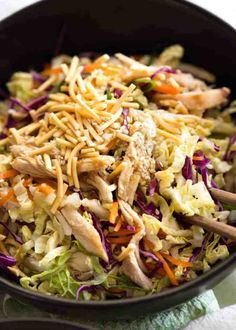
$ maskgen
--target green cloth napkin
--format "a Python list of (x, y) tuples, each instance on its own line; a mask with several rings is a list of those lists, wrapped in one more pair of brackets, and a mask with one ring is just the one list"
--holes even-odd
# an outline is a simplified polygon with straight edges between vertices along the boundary
[[(209, 313), (219, 310), (219, 306), (215, 296), (212, 290), (210, 290), (177, 307), (170, 310), (155, 314), (131, 321), (121, 321), (117, 322), (113, 321), (95, 322), (89, 320), (81, 322), (96, 329), (111, 330), (176, 330), (188, 324), (192, 320)], [(30, 316), (31, 318), (36, 317), (55, 318), (60, 319), (63, 317), (57, 315), (53, 315), (39, 310), (32, 306), (24, 304), (9, 296), (8, 295), (0, 294), (0, 318), (26, 318)], [(69, 319), (72, 321), (76, 323), (76, 319)]]

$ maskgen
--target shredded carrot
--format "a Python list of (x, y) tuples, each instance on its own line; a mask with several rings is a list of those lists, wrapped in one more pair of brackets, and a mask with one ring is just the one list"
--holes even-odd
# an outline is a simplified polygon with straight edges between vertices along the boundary
[(25, 178), (23, 183), (24, 187), (29, 187), (29, 185), (32, 181), (32, 179), (30, 176), (29, 178)]
[(61, 74), (63, 72), (61, 68), (59, 67), (55, 67), (57, 68), (51, 68), (45, 69), (42, 73), (42, 75), (46, 76), (55, 75)]
[(119, 217), (119, 218), (115, 227), (114, 226), (114, 231), (117, 232), (119, 231), (122, 225), (123, 220), (122, 217)]
[(15, 196), (13, 195), (10, 199), (10, 201), (14, 203), (19, 204)]
[(174, 95), (179, 93), (180, 92), (180, 88), (175, 87), (167, 84), (162, 84), (159, 86), (157, 86), (153, 89), (156, 91), (160, 93), (169, 94), (170, 94)]
[(47, 196), (48, 195), (52, 193), (53, 191), (54, 193), (54, 190), (51, 186), (46, 184), (47, 183), (41, 183), (38, 187), (38, 191), (42, 193)]
[(94, 62), (95, 63), (88, 64), (84, 66), (84, 72), (89, 73), (90, 73), (94, 70), (98, 68), (99, 68), (100, 64), (99, 66), (98, 63)]
[(159, 259), (162, 262), (163, 266), (163, 267), (172, 284), (173, 285), (177, 286), (178, 284), (178, 282), (173, 272), (166, 261), (165, 260), (159, 252), (154, 252), (154, 253)]
[(107, 236), (108, 241), (112, 244), (120, 244), (118, 245), (128, 244), (130, 242), (131, 236), (111, 237)]
[(131, 231), (126, 229), (121, 229), (119, 230), (115, 232), (115, 231), (109, 234), (109, 236), (124, 236), (131, 235), (136, 233), (136, 229), (135, 231)]
[[(172, 270), (169, 266), (168, 264), (163, 257), (160, 252), (158, 252), (152, 251), (162, 263), (163, 265), (163, 267), (172, 284), (173, 285), (177, 286), (178, 284), (178, 282)], [(151, 242), (147, 240), (146, 241), (146, 242), (150, 250), (152, 250), (153, 247)]]
[(200, 156), (193, 156), (193, 158), (192, 159), (196, 161), (200, 161), (204, 160), (204, 158)]
[(109, 222), (113, 224), (114, 224), (118, 215), (118, 202), (113, 202), (112, 205), (110, 212)]
[(163, 257), (173, 264), (178, 266), (187, 267), (191, 267), (194, 265), (190, 262), (188, 262), (177, 259), (171, 256), (164, 253), (160, 252)]
[(6, 195), (0, 194), (0, 206), (2, 206), (6, 204), (13, 196), (14, 195), (14, 191), (13, 189), (9, 189)]
[(7, 179), (15, 176), (20, 173), (18, 171), (14, 169), (9, 169), (11, 170), (7, 170), (4, 172), (0, 173), (0, 179)]
[(57, 183), (54, 181), (49, 179), (45, 179), (35, 178), (36, 181), (42, 184), (44, 184), (44, 183), (50, 186), (51, 188), (56, 189), (57, 187)]

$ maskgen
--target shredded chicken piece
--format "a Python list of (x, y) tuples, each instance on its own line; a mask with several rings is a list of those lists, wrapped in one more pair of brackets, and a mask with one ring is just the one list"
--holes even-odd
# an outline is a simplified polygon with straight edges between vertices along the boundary
[(123, 170), (122, 170), (118, 180), (118, 196), (125, 201), (127, 201), (129, 197), (130, 182), (132, 174), (133, 174), (133, 169), (132, 164), (130, 160), (126, 160), (128, 161), (124, 162), (124, 166)]
[(133, 225), (134, 221), (133, 220), (132, 214), (131, 216), (129, 213), (126, 209), (126, 203), (124, 201), (120, 200), (118, 200), (119, 206), (123, 216), (124, 216), (125, 220), (129, 223), (127, 224)]
[(12, 153), (14, 157), (23, 156), (27, 156), (32, 152), (32, 148), (24, 145), (12, 145), (11, 147), (10, 145), (10, 150)]
[[(34, 155), (41, 153), (40, 151), (44, 149), (33, 147), (31, 147), (23, 145), (12, 145), (10, 148), (11, 152), (13, 153), (14, 157), (23, 156), (21, 157), (27, 156), (31, 156), (31, 154), (35, 154)], [(58, 155), (59, 150), (56, 148), (55, 144), (51, 144), (53, 143), (46, 145), (42, 148), (47, 148), (49, 149), (44, 151), (49, 155), (49, 154), (54, 156)]]
[(71, 257), (69, 260), (68, 264), (71, 268), (77, 272), (83, 273), (88, 272), (92, 270), (92, 265), (90, 257), (85, 254), (81, 252), (75, 252)]
[(140, 175), (134, 174), (133, 174), (130, 179), (130, 183), (129, 190), (128, 194), (129, 194), (128, 198), (128, 202), (131, 206), (132, 205), (134, 200), (135, 194), (137, 190), (140, 179)]
[(94, 174), (90, 174), (89, 176), (88, 183), (93, 186), (98, 190), (99, 194), (99, 198), (100, 198), (102, 202), (107, 203), (112, 203), (113, 201), (113, 197), (109, 184), (98, 175)]
[(197, 91), (189, 92), (181, 94), (173, 95), (165, 95), (157, 94), (153, 97), (156, 101), (166, 99), (173, 99), (181, 101), (188, 109), (191, 113), (198, 115), (202, 115), (202, 114), (205, 110), (219, 106), (223, 104), (227, 101), (227, 97), (229, 96), (230, 92), (231, 91), (227, 88), (223, 87), (224, 88), (215, 89), (204, 91)]
[(146, 268), (143, 263), (140, 257), (138, 248), (140, 240), (142, 239), (145, 234), (145, 228), (143, 222), (137, 213), (133, 210), (129, 204), (123, 201), (119, 201), (119, 205), (123, 215), (128, 223), (131, 224), (135, 223), (139, 230), (132, 238), (127, 248), (129, 248), (130, 245), (135, 246), (135, 250), (134, 248), (136, 258), (139, 266), (143, 271), (146, 271)]
[(119, 201), (119, 205), (124, 216), (127, 222), (130, 223), (130, 219), (132, 219), (132, 220), (131, 224), (135, 223), (141, 229), (139, 230), (144, 230), (144, 226), (143, 222), (140, 218), (138, 214), (133, 210), (129, 204), (124, 201), (120, 200)]
[(121, 271), (135, 283), (140, 286), (147, 290), (151, 290), (152, 288), (152, 283), (150, 279), (144, 274), (140, 268), (134, 252), (132, 251), (131, 251), (128, 256), (128, 257), (124, 259), (121, 269)]
[(205, 90), (207, 89), (207, 85), (202, 81), (198, 79), (196, 79), (193, 75), (185, 73), (177, 72), (179, 73), (173, 74), (173, 77), (178, 84), (190, 90)]
[(94, 213), (95, 215), (101, 219), (107, 219), (109, 216), (109, 211), (102, 206), (99, 200), (95, 199), (91, 199), (83, 198), (85, 199), (81, 200), (81, 205), (82, 205), (87, 208), (90, 212)]
[(183, 62), (178, 65), (178, 67), (179, 69), (185, 72), (189, 72), (190, 73), (194, 76), (202, 80), (204, 80), (210, 83), (214, 83), (216, 79), (216, 78), (213, 74), (206, 70), (200, 67), (193, 65), (194, 64), (184, 63)]
[(36, 157), (34, 158), (26, 156), (24, 157), (18, 157), (14, 159), (11, 163), (11, 166), (18, 171), (23, 174), (27, 174), (37, 178), (44, 178), (55, 177), (55, 173), (51, 170), (47, 169), (44, 163), (40, 157)]
[(123, 76), (124, 81), (128, 82), (129, 81), (133, 81), (133, 80), (138, 78), (145, 77), (152, 75), (157, 69), (155, 66), (147, 66), (135, 60), (120, 53), (117, 53), (115, 56), (124, 64), (128, 67), (125, 71), (124, 74), (124, 78)]
[(78, 239), (87, 251), (98, 256), (107, 262), (108, 261), (108, 257), (105, 250), (103, 246), (99, 235), (97, 231), (92, 224), (89, 223), (77, 210), (72, 208), (73, 207), (65, 206), (61, 211), (61, 212), (65, 218), (72, 228), (72, 232), (76, 239)]
[[(209, 187), (215, 183), (222, 187), (235, 190), (236, 184), (233, 158), (236, 146), (235, 137), (220, 139), (209, 135), (216, 132), (235, 133), (235, 126), (229, 115), (236, 112), (234, 103), (220, 116), (220, 106), (226, 101), (230, 91), (226, 88), (213, 89), (204, 82), (212, 82), (215, 77), (200, 68), (189, 66), (185, 74), (180, 69), (184, 66), (179, 62), (185, 51), (179, 44), (166, 49), (156, 59), (149, 55), (130, 57), (120, 54), (110, 57), (106, 54), (97, 58), (82, 56), (56, 58), (42, 74), (47, 77), (45, 82), (37, 73), (16, 73), (10, 83), (10, 98), (0, 104), (0, 114), (4, 110), (4, 118), (0, 118), (0, 125), (3, 131), (0, 147), (4, 153), (0, 155), (0, 182), (1, 204), (5, 210), (0, 228), (0, 250), (7, 256), (15, 257), (17, 266), (9, 267), (17, 276), (29, 278), (22, 280), (22, 285), (41, 291), (45, 289), (50, 294), (61, 295), (61, 290), (56, 286), (45, 287), (42, 276), (31, 277), (64, 260), (64, 252), (68, 251), (66, 264), (68, 274), (88, 286), (98, 279), (93, 255), (108, 263), (110, 257), (118, 263), (109, 263), (107, 271), (114, 275), (113, 284), (121, 289), (119, 276), (123, 273), (139, 286), (152, 293), (158, 289), (158, 282), (149, 270), (149, 252), (161, 251), (179, 260), (170, 264), (173, 274), (166, 272), (172, 284), (176, 282), (174, 277), (183, 280), (184, 270), (176, 265), (189, 260), (189, 253), (206, 239), (207, 232), (193, 227), (184, 229), (176, 214), (183, 210), (185, 214), (197, 214), (206, 216), (210, 219), (226, 220), (229, 212), (217, 210), (214, 201), (203, 184), (207, 181)], [(109, 298), (105, 281), (91, 292), (91, 300)], [(11, 108), (9, 114), (17, 123), (16, 127), (9, 128), (8, 111), (9, 103)], [(222, 248), (219, 258), (227, 252), (227, 247), (214, 242), (214, 249)], [(191, 267), (191, 277), (197, 276), (200, 270), (205, 271), (203, 267)], [(87, 253), (76, 250), (74, 239), (86, 249)], [(68, 296), (77, 288), (64, 289), (63, 295)], [(46, 91), (49, 85), (58, 88), (60, 92)], [(126, 288), (126, 292), (130, 296), (135, 296), (135, 290)], [(22, 246), (14, 235), (20, 235), (25, 242)], [(13, 234), (6, 238), (4, 224)], [(32, 122), (25, 124), (24, 118), (31, 114)], [(208, 171), (197, 171), (199, 166), (207, 166)], [(161, 218), (161, 222), (156, 219), (157, 210)], [(141, 190), (144, 196), (142, 208), (141, 201)], [(142, 214), (145, 207), (149, 214)], [(138, 78), (145, 78), (138, 81), (133, 81)], [(151, 62), (155, 65), (145, 65)], [(150, 240), (151, 246), (146, 245)]]
[(78, 161), (78, 163), (77, 168), (79, 173), (86, 172), (97, 171), (104, 168), (109, 166), (114, 162), (114, 158), (110, 156), (98, 156), (100, 157), (86, 158), (82, 159)]

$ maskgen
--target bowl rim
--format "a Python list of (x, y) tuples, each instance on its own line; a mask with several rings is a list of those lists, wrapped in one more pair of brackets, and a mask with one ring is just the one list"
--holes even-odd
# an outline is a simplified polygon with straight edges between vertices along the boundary
[(48, 303), (56, 303), (60, 305), (74, 306), (78, 306), (89, 307), (93, 308), (94, 306), (103, 308), (107, 306), (116, 306), (123, 305), (137, 304), (141, 302), (149, 302), (158, 299), (166, 298), (171, 297), (174, 299), (175, 296), (188, 291), (196, 286), (208, 283), (212, 276), (216, 276), (221, 274), (225, 269), (230, 267), (236, 260), (236, 250), (225, 260), (221, 261), (210, 270), (200, 275), (195, 279), (184, 283), (179, 286), (169, 288), (161, 292), (152, 294), (145, 295), (145, 296), (121, 299), (116, 299), (96, 301), (82, 301), (65, 298), (52, 295), (49, 295), (29, 290), (22, 287), (20, 285), (10, 281), (0, 276), (0, 286), (4, 286), (11, 292), (17, 293), (20, 297), (36, 299), (40, 302), (44, 302), (46, 299)]
[[(194, 3), (189, 0), (165, 0), (165, 1), (170, 3), (174, 3), (177, 5), (181, 5), (191, 9), (194, 11), (199, 13), (220, 24), (222, 24), (222, 28), (229, 31), (230, 30), (234, 33), (236, 32), (236, 28), (234, 28), (231, 24), (227, 22), (222, 18), (218, 16), (214, 13), (209, 11), (208, 9), (201, 7), (201, 6)], [(0, 29), (5, 28), (5, 24), (8, 24), (8, 20), (10, 22), (16, 16), (25, 12), (26, 12), (35, 6), (42, 3), (52, 1), (54, 0), (36, 0), (36, 1), (21, 8), (6, 16), (2, 19), (0, 19)], [(147, 0), (150, 1), (154, 2), (157, 0)]]
[[(225, 269), (230, 268), (236, 259), (236, 250), (231, 252), (228, 258), (216, 264), (208, 271), (200, 275), (195, 279), (184, 283), (176, 287), (171, 287), (164, 291), (139, 297), (115, 299), (96, 301), (80, 301), (41, 293), (29, 290), (22, 287), (20, 285), (0, 276), (0, 287), (5, 287), (9, 292), (13, 292), (24, 298), (34, 300), (36, 299), (40, 302), (56, 303), (61, 306), (67, 305), (68, 307), (77, 306), (81, 306), (89, 308), (94, 308), (94, 307), (103, 309), (104, 307), (111, 306), (120, 307), (118, 306), (135, 305), (144, 302), (149, 302), (164, 298), (173, 298), (181, 293), (184, 293), (201, 284), (207, 286), (207, 284), (212, 277), (216, 277), (223, 273)], [(165, 0), (166, 2), (173, 3), (184, 6), (189, 9), (202, 15), (209, 19), (214, 21), (219, 24), (228, 32), (234, 33), (236, 39), (236, 29), (231, 25), (213, 13), (187, 0)], [(34, 7), (34, 6), (42, 3), (52, 1), (50, 0), (37, 0), (37, 1), (22, 8), (0, 20), (0, 32), (16, 16), (20, 15)], [(148, 0), (152, 2), (156, 0)], [(188, 301), (188, 298), (184, 299)]]
[(78, 329), (87, 330), (95, 330), (95, 329), (91, 327), (76, 320), (77, 321), (70, 321), (56, 318), (40, 317), (24, 317), (20, 318), (14, 317), (13, 318), (7, 319), (0, 319), (0, 325), (3, 324), (5, 324), (11, 326), (12, 324), (17, 322), (17, 324), (21, 323), (25, 324), (26, 323), (35, 322), (44, 324), (46, 321), (47, 325), (56, 325), (71, 326)]

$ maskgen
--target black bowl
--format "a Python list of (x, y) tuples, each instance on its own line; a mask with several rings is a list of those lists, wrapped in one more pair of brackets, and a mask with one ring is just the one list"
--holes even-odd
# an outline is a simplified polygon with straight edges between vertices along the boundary
[[(189, 3), (178, 0), (147, 0), (143, 1), (131, 0), (112, 1), (108, 0), (90, 1), (66, 0), (45, 0), (32, 5), (8, 18), (0, 23), (0, 43), (1, 47), (0, 56), (0, 83), (6, 81), (10, 74), (16, 70), (28, 68), (32, 65), (39, 66), (59, 51), (66, 53), (73, 54), (85, 51), (138, 53), (158, 51), (171, 44), (176, 43), (182, 44), (186, 50), (186, 60), (214, 72), (218, 79), (219, 84), (233, 88), (235, 79), (236, 63), (234, 59), (236, 52), (236, 33), (233, 28), (211, 14)], [(215, 285), (232, 271), (236, 257), (236, 252), (232, 252), (228, 259), (219, 263), (211, 270), (192, 281), (151, 296), (122, 300), (116, 300), (96, 302), (79, 302), (27, 291), (9, 279), (0, 276), (0, 285), (2, 289), (26, 302), (30, 303), (47, 311), (89, 319), (126, 319), (141, 316), (145, 314), (164, 310), (184, 302)]]
[(33, 330), (31, 329), (38, 330), (44, 330), (48, 329), (53, 330), (92, 330), (92, 328), (90, 328), (83, 326), (74, 323), (57, 320), (45, 319), (13, 319), (11, 320), (0, 320), (0, 329), (3, 330)]

